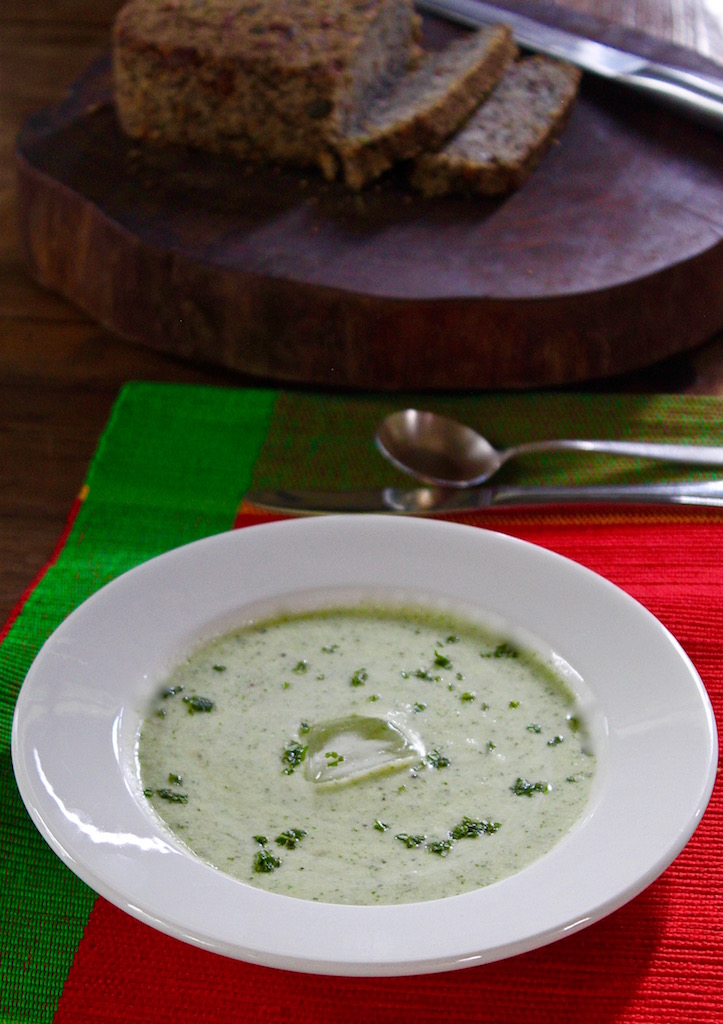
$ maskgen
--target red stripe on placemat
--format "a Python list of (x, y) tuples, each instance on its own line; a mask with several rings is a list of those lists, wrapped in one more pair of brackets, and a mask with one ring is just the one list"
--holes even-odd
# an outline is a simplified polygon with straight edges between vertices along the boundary
[[(614, 1015), (636, 994), (648, 970), (650, 954), (665, 926), (665, 887), (658, 893), (652, 890), (613, 917), (556, 946), (555, 951), (541, 950), (502, 963), (445, 974), (385, 979), (321, 978), (235, 962), (158, 934), (102, 900), (96, 904), (56, 1015), (56, 1024), (76, 1022), (171, 1021), (177, 1024), (212, 1021), (216, 1024), (246, 1021), (269, 1023), (319, 1024), (357, 1021), (372, 1024), (401, 1024), (405, 1021), (444, 1021), (448, 1024), (476, 1021), (533, 1021), (538, 1024), (619, 1019)], [(613, 945), (623, 953), (612, 977), (603, 968), (606, 948)], [(595, 1006), (606, 1014), (585, 1011)]]
[[(459, 1024), (485, 1020), (499, 1024), (575, 1024), (687, 1022), (719, 1019), (723, 1006), (716, 968), (705, 960), (719, 948), (717, 939), (702, 931), (699, 937), (675, 934), (691, 916), (704, 916), (710, 925), (715, 911), (702, 885), (695, 890), (664, 876), (637, 899), (604, 920), (557, 944), (501, 962), (448, 973), (402, 978), (323, 978), (251, 965), (221, 957), (157, 933), (101, 899), (97, 900), (60, 1002), (54, 1024), (115, 1024), (119, 1022), (167, 1021), (176, 1024), (228, 1024), (251, 1020), (269, 1024), (350, 1024), (401, 1024), (405, 1021)], [(681, 941), (685, 943), (690, 972), (683, 978), (677, 972)], [(692, 909), (690, 899), (701, 901)]]
[(254, 507), (248, 505), (242, 504), (235, 516), (233, 527), (234, 529), (282, 520), (290, 517), (284, 514), (259, 510)]
[(66, 543), (79, 512), (88, 494), (88, 488), (84, 486), (79, 494), (73, 502), (63, 530), (55, 545), (50, 557), (21, 595), (4, 625), (0, 630), (0, 644), (4, 641), (12, 626), (19, 616), (30, 596), (50, 569), (58, 560)]
[[(680, 527), (689, 523), (696, 524), (706, 523), (723, 525), (723, 507), (714, 506), (682, 505), (655, 506), (649, 505), (615, 505), (590, 503), (578, 505), (561, 505), (546, 507), (530, 506), (513, 509), (503, 507), (451, 514), (440, 518), (444, 521), (461, 523), (512, 534), (530, 528), (554, 526), (566, 528), (583, 525), (601, 527), (636, 524), (657, 525), (671, 524)], [(236, 514), (234, 528), (286, 519), (304, 517), (297, 513), (267, 510), (243, 500)]]
[[(555, 944), (503, 962), (453, 972), (408, 978), (359, 979), (318, 977), (262, 967), (223, 958), (159, 933), (98, 898), (66, 982), (55, 1019), (56, 1024), (113, 1024), (120, 1021), (227, 1024), (248, 1020), (272, 1024), (349, 1024), (400, 1024), (404, 1021), (457, 1024), (486, 1020), (495, 1024), (579, 1024), (693, 1024), (723, 1019), (723, 800), (718, 786), (700, 827), (676, 862), (647, 890), (611, 916)], [(723, 563), (720, 559), (720, 521), (609, 524), (605, 530), (585, 517), (573, 524), (497, 521), (495, 528), (549, 548), (603, 573), (645, 604), (677, 636), (700, 671), (719, 717), (723, 721)], [(270, 516), (238, 516), (237, 526), (268, 522)]]

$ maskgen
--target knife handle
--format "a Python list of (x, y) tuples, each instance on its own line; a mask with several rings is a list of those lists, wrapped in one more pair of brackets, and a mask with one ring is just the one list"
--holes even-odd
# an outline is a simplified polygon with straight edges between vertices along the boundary
[(486, 508), (536, 506), (614, 504), (664, 505), (679, 504), (723, 507), (723, 481), (712, 481), (645, 484), (617, 484), (562, 486), (515, 486), (511, 485), (485, 486), (459, 491), (450, 491), (433, 487), (423, 487), (408, 491), (388, 487), (383, 493), (384, 504), (389, 511), (411, 514), (439, 514), (479, 510)]
[(710, 481), (646, 484), (559, 486), (484, 486), (462, 490), (447, 490), (436, 487), (420, 487), (409, 490), (393, 487), (364, 490), (336, 491), (283, 489), (247, 492), (244, 500), (254, 507), (295, 514), (352, 513), (445, 514), (505, 506), (580, 504), (627, 504), (632, 503), (652, 505), (681, 504), (723, 507), (723, 480)]

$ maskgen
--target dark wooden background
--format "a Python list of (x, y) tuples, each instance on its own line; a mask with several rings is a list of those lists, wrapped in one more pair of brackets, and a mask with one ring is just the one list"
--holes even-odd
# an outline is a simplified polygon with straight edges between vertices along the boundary
[[(0, 623), (5, 618), (52, 552), (120, 385), (129, 378), (227, 384), (252, 383), (229, 371), (188, 364), (120, 340), (108, 334), (64, 300), (36, 286), (24, 266), (18, 245), (14, 157), (17, 133), (29, 115), (61, 99), (67, 88), (91, 61), (108, 49), (110, 22), (121, 4), (118, 0), (4, 0), (0, 5)], [(723, 17), (708, 0), (564, 0), (564, 5), (693, 49), (723, 65)], [(723, 395), (723, 337), (718, 334), (692, 353), (665, 361), (639, 374), (595, 385), (613, 390), (678, 392)]]

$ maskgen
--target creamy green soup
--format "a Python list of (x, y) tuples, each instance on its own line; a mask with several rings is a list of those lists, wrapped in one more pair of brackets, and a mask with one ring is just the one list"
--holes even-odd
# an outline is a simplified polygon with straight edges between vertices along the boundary
[(445, 897), (485, 886), (517, 871), (549, 851), (583, 814), (590, 796), (595, 760), (572, 694), (561, 679), (530, 652), (464, 618), (423, 608), (366, 606), (300, 613), (260, 622), (207, 643), (176, 669), (142, 723), (138, 744), (139, 771), (145, 795), (169, 829), (198, 856), (228, 874), (269, 891), (317, 901), (352, 904), (408, 902)]

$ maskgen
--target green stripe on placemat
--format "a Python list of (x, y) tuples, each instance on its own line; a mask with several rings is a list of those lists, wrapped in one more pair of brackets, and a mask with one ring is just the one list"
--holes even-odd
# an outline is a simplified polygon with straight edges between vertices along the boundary
[(276, 391), (238, 391), (168, 385), (133, 384), (122, 390), (87, 477), (88, 492), (59, 557), (30, 595), (0, 649), (0, 795), (4, 825), (1, 838), (0, 937), (2, 956), (0, 1019), (4, 1022), (51, 1021), (95, 895), (58, 860), (36, 831), (21, 803), (10, 764), (10, 723), (19, 688), (35, 654), (54, 628), (84, 599), (120, 573), (165, 550), (230, 528), (272, 415)]
[[(694, 397), (521, 394), (415, 400), (407, 396), (326, 396), (317, 394), (137, 383), (124, 387), (88, 472), (87, 494), (58, 557), (29, 596), (0, 648), (0, 791), (5, 825), (1, 833), (0, 933), (2, 956), (1, 1022), (51, 1021), (95, 895), (61, 864), (39, 836), (20, 802), (10, 763), (10, 723), (21, 682), (41, 644), (72, 609), (110, 579), (160, 552), (231, 527), (243, 493), (250, 487), (359, 487), (393, 482), (401, 478), (375, 451), (373, 432), (383, 413), (412, 404), (437, 409), (474, 425), (499, 445), (548, 436), (592, 436), (723, 443), (720, 400)], [(555, 483), (641, 476), (641, 467), (629, 461), (567, 454), (526, 460), (503, 470), (506, 480)], [(669, 468), (644, 467), (648, 479), (671, 473)]]

